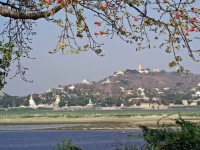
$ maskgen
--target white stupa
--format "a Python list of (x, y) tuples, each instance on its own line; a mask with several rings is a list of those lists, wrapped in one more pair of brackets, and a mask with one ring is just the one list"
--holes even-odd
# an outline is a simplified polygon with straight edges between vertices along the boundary
[(36, 107), (35, 101), (33, 99), (32, 94), (31, 94), (29, 102), (29, 106), (32, 107)]
[(153, 72), (159, 72), (161, 71), (157, 68), (154, 68)]
[(200, 97), (200, 91), (198, 90), (195, 94)]
[(84, 77), (84, 81), (83, 79), (82, 84), (90, 84)]
[(94, 105), (91, 100), (90, 98), (88, 105), (87, 103), (88, 108), (89, 107), (93, 107)]
[(197, 87), (200, 87), (200, 83), (198, 83)]
[(119, 70), (119, 71), (114, 74), (114, 76), (120, 75), (124, 75), (124, 72), (123, 72)]
[(58, 105), (60, 101), (60, 96), (58, 95), (56, 95), (55, 105), (56, 103)]

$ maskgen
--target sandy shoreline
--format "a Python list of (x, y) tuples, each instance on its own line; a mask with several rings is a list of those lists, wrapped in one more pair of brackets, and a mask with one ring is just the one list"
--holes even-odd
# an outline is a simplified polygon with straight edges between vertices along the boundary
[[(68, 126), (56, 129), (59, 130), (107, 130), (134, 129), (138, 129), (140, 125), (145, 125), (149, 127), (156, 127), (157, 121), (162, 117), (160, 116), (146, 116), (144, 117), (139, 117), (119, 118), (99, 118), (101, 117), (95, 118), (0, 118), (0, 124), (3, 125), (24, 125), (43, 124), (91, 124), (88, 126), (81, 125), (75, 126)], [(199, 122), (200, 124), (200, 117), (181, 117), (188, 121)], [(161, 122), (169, 123), (173, 123), (173, 121), (166, 118), (163, 118)], [(177, 116), (172, 116), (173, 119), (177, 118)]]

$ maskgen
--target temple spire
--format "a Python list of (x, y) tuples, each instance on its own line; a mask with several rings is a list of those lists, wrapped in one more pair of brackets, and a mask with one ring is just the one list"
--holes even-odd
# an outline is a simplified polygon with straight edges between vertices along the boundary
[(32, 107), (36, 107), (35, 101), (33, 99), (32, 94), (30, 95), (29, 106)]
[(30, 100), (33, 100), (32, 93), (30, 96)]

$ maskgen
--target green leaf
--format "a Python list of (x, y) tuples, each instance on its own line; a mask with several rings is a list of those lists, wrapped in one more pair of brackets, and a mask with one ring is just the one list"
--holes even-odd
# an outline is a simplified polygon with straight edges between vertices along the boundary
[(101, 49), (97, 49), (96, 51), (95, 49), (95, 53), (98, 55), (103, 51)]

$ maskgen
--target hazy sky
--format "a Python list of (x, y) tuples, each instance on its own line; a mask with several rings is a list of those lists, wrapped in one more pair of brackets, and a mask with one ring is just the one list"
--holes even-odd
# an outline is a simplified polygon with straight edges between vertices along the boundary
[[(25, 67), (29, 68), (29, 70), (26, 74), (27, 80), (33, 80), (33, 83), (24, 82), (19, 76), (11, 80), (8, 77), (7, 81), (8, 83), (2, 91), (8, 94), (22, 96), (27, 95), (33, 93), (40, 93), (44, 92), (50, 88), (55, 88), (59, 85), (64, 85), (80, 83), (85, 77), (87, 81), (97, 81), (106, 77), (113, 75), (113, 73), (119, 70), (132, 69), (136, 69), (140, 62), (144, 68), (148, 68), (152, 69), (157, 67), (161, 70), (163, 69), (169, 71), (175, 71), (177, 68), (169, 68), (168, 63), (173, 60), (173, 54), (167, 54), (161, 49), (148, 49), (136, 52), (134, 44), (130, 45), (116, 37), (113, 39), (107, 38), (105, 36), (99, 40), (105, 42), (105, 46), (103, 48), (103, 53), (107, 56), (101, 57), (97, 56), (94, 52), (90, 51), (76, 55), (65, 54), (64, 56), (61, 52), (54, 54), (48, 54), (48, 51), (54, 49), (57, 43), (60, 30), (58, 26), (52, 23), (47, 22), (43, 19), (41, 19), (37, 22), (37, 26), (34, 28), (37, 33), (33, 38), (33, 42), (32, 46), (34, 50), (30, 54), (31, 57), (35, 57), (35, 60), (27, 59), (23, 59), (22, 62)], [(182, 64), (187, 68), (191, 69), (192, 73), (200, 74), (200, 63), (193, 62), (189, 57), (186, 52), (180, 52), (184, 55)], [(3, 24), (6, 18), (0, 17), (0, 32), (3, 28)], [(14, 72), (16, 69), (15, 65), (12, 65), (10, 75), (14, 75)], [(96, 18), (90, 16), (92, 25)], [(195, 47), (199, 47), (200, 43), (196, 43)], [(152, 43), (157, 42), (152, 40)]]

